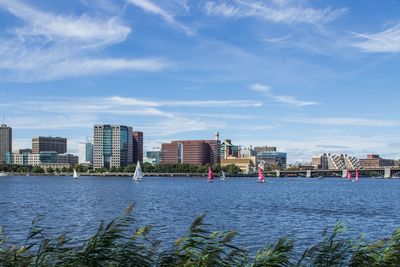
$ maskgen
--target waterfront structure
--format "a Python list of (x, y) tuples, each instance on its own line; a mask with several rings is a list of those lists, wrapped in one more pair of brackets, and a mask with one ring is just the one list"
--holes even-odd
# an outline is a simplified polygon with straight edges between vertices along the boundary
[(40, 163), (38, 164), (47, 163), (58, 163), (59, 157), (59, 155), (54, 151), (44, 151), (40, 153), (39, 156)]
[(133, 141), (132, 139), (133, 161), (135, 163), (139, 162), (137, 161), (143, 162), (143, 132), (139, 131), (133, 131), (132, 133)]
[(240, 148), (239, 151), (239, 158), (248, 158), (255, 157), (257, 156), (257, 152), (252, 148), (252, 146), (247, 147), (249, 148)]
[(216, 164), (220, 163), (220, 157), (221, 143), (219, 139), (219, 135), (217, 132), (214, 140), (185, 140), (173, 141), (170, 143), (163, 143), (161, 153), (161, 164), (182, 164), (184, 163), (193, 165)]
[(59, 156), (58, 154), (58, 159), (57, 163), (62, 164), (66, 164), (77, 165), (79, 162), (79, 157), (75, 155), (71, 154), (60, 154)]
[(367, 169), (375, 169), (387, 167), (396, 167), (398, 166), (398, 162), (394, 160), (388, 159), (382, 159), (379, 155), (373, 154), (369, 154), (366, 159), (359, 159), (359, 162), (360, 168)]
[(273, 151), (263, 151), (259, 153), (257, 153), (257, 159), (258, 163), (264, 170), (273, 169), (286, 169), (287, 159), (287, 154), (285, 153)]
[(221, 159), (221, 167), (223, 167), (231, 165), (235, 165), (240, 168), (243, 173), (246, 174), (253, 174), (255, 171), (257, 167), (256, 162), (256, 157), (251, 157), (253, 158), (233, 158)]
[(230, 158), (231, 157), (235, 157), (235, 158), (239, 157), (239, 146), (235, 145), (233, 145), (230, 139), (227, 139), (222, 142), (221, 141), (220, 150), (220, 154), (221, 160), (224, 159)]
[(6, 153), (11, 153), (12, 151), (12, 128), (7, 126), (6, 124), (1, 124), (0, 127), (0, 165), (6, 163), (5, 161)]
[(93, 164), (94, 168), (99, 168), (124, 167), (128, 165), (133, 163), (132, 150), (132, 127), (130, 127), (123, 125), (95, 124), (94, 127), (94, 141), (93, 160)]
[(93, 146), (94, 148), (93, 142), (93, 138), (91, 138), (87, 137), (85, 142), (82, 142), (78, 144), (78, 148), (79, 164), (88, 165), (92, 165), (93, 163)]
[(320, 154), (322, 155), (312, 157), (312, 162), (311, 164), (314, 170), (315, 169), (325, 170), (329, 169), (328, 158), (328, 156), (325, 152), (324, 154)]
[(146, 161), (153, 164), (159, 164), (161, 161), (161, 151), (147, 151), (146, 154), (146, 159), (144, 159), (144, 162), (146, 162)]
[(327, 154), (328, 162), (328, 169), (334, 170), (353, 169), (359, 169), (360, 167), (358, 158), (356, 157), (345, 154)]
[(67, 152), (67, 140), (66, 138), (58, 137), (48, 137), (38, 136), (40, 137), (36, 137), (32, 138), (32, 154), (39, 154), (42, 152), (54, 151), (58, 154), (63, 154)]
[(35, 166), (40, 165), (41, 161), (40, 163), (40, 154), (29, 154), (28, 157), (28, 165), (31, 166)]

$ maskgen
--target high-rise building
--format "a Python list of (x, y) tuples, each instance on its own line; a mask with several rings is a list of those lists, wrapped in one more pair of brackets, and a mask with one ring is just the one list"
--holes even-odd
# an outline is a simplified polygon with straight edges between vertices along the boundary
[(268, 152), (276, 152), (277, 150), (277, 148), (276, 147), (268, 146), (262, 146), (260, 147), (256, 147), (253, 149), (257, 152), (255, 153)]
[(193, 165), (216, 164), (220, 163), (220, 145), (221, 145), (220, 141), (216, 138), (215, 140), (189, 140), (173, 141), (170, 143), (166, 143), (162, 144), (161, 159), (161, 164), (169, 164), (184, 163)]
[(93, 138), (91, 138), (87, 137), (85, 142), (82, 142), (78, 144), (78, 150), (79, 160), (79, 164), (92, 165), (93, 163)]
[(5, 157), (6, 153), (11, 153), (12, 151), (12, 128), (4, 124), (0, 125), (0, 164), (5, 164)]
[(58, 137), (46, 137), (38, 136), (40, 137), (36, 137), (32, 138), (32, 154), (39, 154), (42, 152), (46, 152), (53, 151), (57, 153), (58, 154), (65, 154), (67, 151), (67, 140), (66, 138)]
[(134, 131), (133, 133), (132, 131), (133, 143), (132, 141), (133, 147), (133, 162), (135, 163), (138, 161), (143, 162), (143, 132), (138, 131)]
[(99, 168), (106, 167), (104, 168), (117, 167), (124, 167), (128, 165), (133, 163), (132, 150), (132, 127), (121, 125), (108, 125), (94, 125), (94, 141), (93, 160), (93, 164), (94, 168)]

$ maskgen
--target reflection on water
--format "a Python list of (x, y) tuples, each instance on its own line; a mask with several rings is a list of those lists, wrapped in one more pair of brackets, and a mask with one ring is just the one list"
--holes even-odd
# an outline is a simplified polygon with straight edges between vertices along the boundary
[(75, 238), (84, 238), (87, 234), (92, 234), (100, 221), (114, 218), (122, 213), (124, 208), (130, 203), (136, 203), (135, 216), (138, 226), (152, 223), (154, 232), (158, 238), (168, 243), (185, 233), (192, 220), (198, 215), (206, 213), (206, 222), (212, 224), (214, 228), (220, 230), (235, 229), (239, 231), (238, 241), (247, 248), (253, 251), (283, 235), (293, 237), (298, 245), (305, 247), (319, 238), (323, 229), (327, 227), (331, 228), (339, 221), (343, 221), (347, 228), (347, 234), (356, 237), (363, 233), (369, 238), (374, 239), (390, 235), (400, 224), (400, 180), (382, 180), (362, 179), (357, 184), (340, 179), (319, 179), (285, 178), (269, 180), (266, 184), (257, 184), (255, 178), (233, 178), (208, 184), (205, 179), (195, 178), (147, 178), (141, 183), (133, 182), (128, 178), (94, 177), (84, 177), (75, 182), (69, 177), (0, 177), (0, 222), (11, 240), (21, 242), (26, 236), (32, 219), (39, 214), (45, 216), (40, 224), (52, 227), (50, 231), (56, 234), (67, 231)]

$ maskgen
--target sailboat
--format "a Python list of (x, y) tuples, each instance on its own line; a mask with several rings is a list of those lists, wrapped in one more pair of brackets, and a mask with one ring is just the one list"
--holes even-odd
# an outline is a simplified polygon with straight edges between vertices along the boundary
[(265, 181), (265, 177), (261, 168), (260, 166), (258, 169), (258, 178), (257, 183), (264, 183)]
[(221, 173), (221, 177), (220, 180), (225, 180), (226, 176), (224, 171), (222, 169)]
[(357, 182), (359, 178), (359, 173), (357, 168), (356, 171), (355, 178), (351, 181), (353, 182)]
[(79, 177), (79, 176), (75, 169), (73, 171), (73, 177), (74, 179), (78, 179)]
[(2, 171), (1, 173), (0, 171), (0, 177), (4, 177), (8, 176), (8, 174)]
[(352, 176), (349, 170), (347, 170), (347, 180), (349, 180), (350, 181), (352, 177)]
[(208, 175), (208, 182), (214, 182), (214, 176), (213, 172), (211, 168), (211, 166), (209, 166)]
[(138, 160), (134, 174), (132, 178), (133, 181), (141, 181), (143, 180), (143, 176), (140, 164), (140, 163)]

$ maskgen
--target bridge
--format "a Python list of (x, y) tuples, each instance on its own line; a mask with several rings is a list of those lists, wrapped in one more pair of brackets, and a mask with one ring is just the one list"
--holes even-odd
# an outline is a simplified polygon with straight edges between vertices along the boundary
[[(342, 170), (296, 170), (292, 171), (286, 170), (278, 170), (264, 173), (269, 176), (282, 177), (304, 177), (308, 178), (329, 177), (336, 177), (347, 178), (347, 169)], [(367, 169), (359, 169), (358, 171), (360, 177), (365, 177), (386, 178), (395, 178), (400, 177), (400, 168), (391, 168), (387, 168)], [(353, 177), (354, 177), (356, 170), (349, 170)]]

